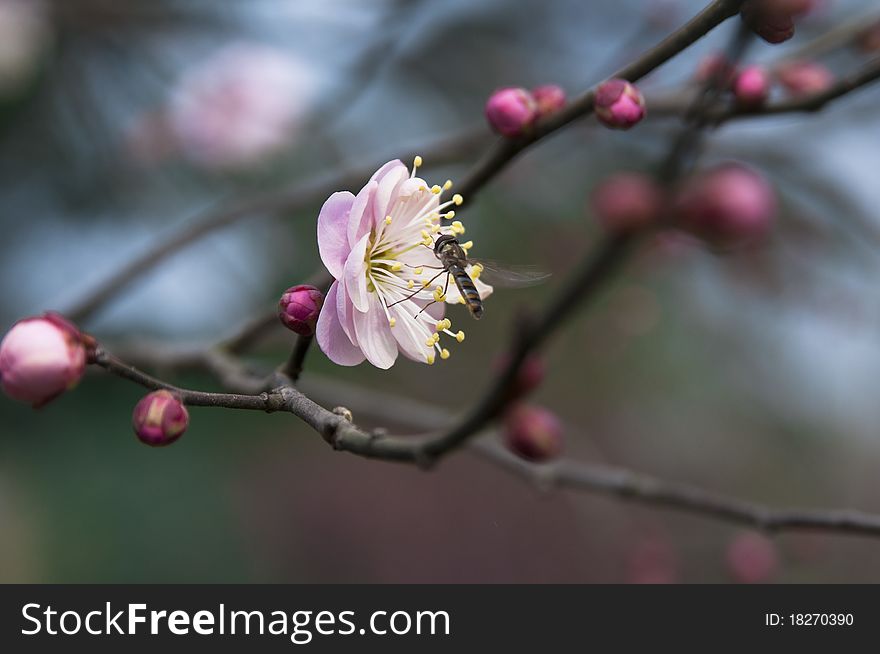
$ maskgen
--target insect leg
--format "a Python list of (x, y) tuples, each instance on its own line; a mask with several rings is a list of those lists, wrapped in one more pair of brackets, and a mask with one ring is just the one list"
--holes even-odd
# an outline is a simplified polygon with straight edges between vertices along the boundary
[(401, 299), (390, 304), (387, 304), (386, 307), (389, 308), (412, 298), (423, 290), (441, 275), (445, 272), (445, 268), (436, 275), (425, 285), (421, 288), (415, 291), (409, 295)]

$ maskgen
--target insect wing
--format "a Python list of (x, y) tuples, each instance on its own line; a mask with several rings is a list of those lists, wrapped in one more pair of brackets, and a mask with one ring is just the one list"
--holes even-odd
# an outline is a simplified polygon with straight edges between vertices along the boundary
[(483, 270), (480, 274), (480, 279), (491, 285), (502, 288), (519, 288), (537, 285), (547, 280), (551, 275), (532, 266), (524, 265), (513, 266), (506, 264), (501, 264), (493, 260), (480, 259), (476, 261), (469, 260), (470, 264), (482, 266)]

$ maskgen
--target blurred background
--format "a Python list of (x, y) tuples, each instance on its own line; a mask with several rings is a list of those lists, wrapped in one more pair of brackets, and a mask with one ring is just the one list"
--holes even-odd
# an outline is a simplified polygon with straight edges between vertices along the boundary
[[(127, 261), (164, 236), (242, 198), (273, 196), (319, 174), (395, 159), (419, 145), (475, 129), (468, 147), (440, 167), (425, 159), (427, 180), (459, 179), (493, 139), (481, 115), (486, 96), (498, 87), (558, 83), (574, 96), (644, 50), (699, 10), (703, 1), (447, 0), (0, 0), (0, 327), (4, 333), (18, 317), (73, 306)], [(574, 582), (880, 582), (880, 541), (845, 536), (789, 534), (767, 539), (723, 523), (584, 494), (543, 494), (467, 453), (457, 453), (430, 473), (332, 452), (315, 433), (289, 416), (193, 408), (190, 431), (173, 447), (153, 450), (133, 438), (129, 416), (143, 389), (94, 372), (77, 389), (37, 412), (3, 398), (0, 410), (0, 582)], [(702, 161), (742, 160), (766, 173), (783, 205), (770, 239), (758, 248), (721, 253), (677, 239), (661, 239), (559, 333), (546, 352), (550, 375), (535, 397), (566, 421), (566, 455), (630, 468), (775, 506), (844, 507), (880, 512), (880, 289), (880, 124), (876, 84), (816, 114), (732, 122), (711, 135)], [(589, 119), (565, 129), (513, 163), (462, 215), (479, 254), (553, 272), (544, 287), (497, 292), (450, 360), (430, 369), (402, 359), (390, 370), (334, 367), (316, 348), (309, 356), (305, 379), (341, 380), (460, 409), (482, 388), (520, 306), (540, 306), (599, 235), (586, 201), (598, 180), (617, 170), (655, 167), (679, 122), (650, 115), (651, 94), (681, 87), (702, 57), (723, 47), (735, 25), (729, 23), (644, 80), (650, 118), (629, 133), (601, 130)], [(260, 213), (200, 240), (140, 279), (81, 326), (110, 344), (142, 338), (169, 344), (208, 343), (228, 335), (318, 268), (315, 223), (322, 196), (302, 210)], [(826, 0), (782, 47), (755, 42), (747, 59), (766, 62), (871, 9), (871, 0)], [(865, 56), (847, 48), (822, 59), (836, 73), (852, 71)], [(269, 364), (288, 356), (291, 336), (282, 334), (257, 354)], [(211, 380), (194, 375), (174, 379), (181, 385), (211, 389)]]

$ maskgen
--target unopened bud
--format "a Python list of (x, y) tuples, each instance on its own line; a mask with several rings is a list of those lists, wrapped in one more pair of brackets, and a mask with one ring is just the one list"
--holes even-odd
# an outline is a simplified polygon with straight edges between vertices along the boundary
[(760, 583), (770, 581), (778, 569), (778, 555), (774, 543), (761, 534), (753, 532), (747, 532), (739, 535), (730, 543), (726, 551), (726, 562), (728, 570), (733, 578), (740, 583)]
[(165, 446), (174, 442), (184, 433), (188, 426), (189, 418), (188, 412), (181, 400), (172, 392), (165, 390), (159, 390), (150, 393), (140, 400), (133, 411), (133, 427), (138, 439), (145, 444), (154, 447)]
[(566, 93), (560, 86), (552, 84), (543, 85), (532, 90), (532, 95), (536, 103), (539, 116), (544, 116), (555, 112), (562, 108), (566, 102)]
[(84, 372), (87, 355), (84, 335), (72, 324), (58, 314), (48, 313), (40, 317), (32, 317), (21, 320), (14, 325), (0, 343), (0, 382), (5, 393), (11, 398), (29, 403), (37, 409), (77, 384)]
[(721, 245), (732, 245), (750, 242), (758, 239), (768, 231), (776, 212), (777, 205), (774, 190), (761, 174), (740, 164), (724, 164), (697, 175), (687, 182), (681, 191), (676, 204), (677, 213), (683, 228), (708, 241)]
[(615, 129), (629, 129), (643, 119), (646, 114), (645, 103), (643, 96), (636, 86), (623, 79), (612, 79), (604, 82), (597, 88), (595, 96), (595, 111), (598, 119), (606, 126)]
[(795, 20), (809, 12), (815, 4), (815, 0), (748, 0), (741, 6), (741, 18), (753, 32), (769, 43), (776, 44), (783, 42), (793, 37), (795, 32)]
[(613, 232), (633, 231), (647, 227), (658, 221), (664, 208), (664, 195), (662, 189), (650, 176), (639, 173), (620, 173), (602, 180), (592, 193), (591, 204), (596, 216), (602, 226), (607, 230)]
[(506, 445), (512, 452), (525, 459), (536, 462), (543, 462), (557, 457), (562, 449), (562, 428), (560, 422), (554, 414), (543, 408), (535, 406), (519, 405), (510, 411), (505, 418), (504, 427), (504, 436)]
[(505, 136), (516, 136), (520, 134), (533, 123), (538, 114), (538, 106), (533, 95), (524, 89), (511, 87), (498, 90), (489, 97), (485, 107), (486, 118), (493, 130)]
[(823, 92), (829, 89), (834, 84), (834, 76), (828, 68), (816, 62), (804, 61), (795, 61), (782, 66), (775, 72), (780, 83), (792, 96), (807, 96)]
[(766, 70), (760, 66), (750, 66), (743, 69), (737, 76), (733, 85), (733, 89), (736, 101), (740, 106), (751, 108), (759, 107), (765, 102), (769, 94), (770, 86), (770, 79)]
[[(543, 359), (539, 355), (529, 354), (524, 360), (518, 370), (514, 381), (507, 396), (507, 401), (511, 403), (523, 398), (531, 393), (540, 386), (546, 375), (546, 367)], [(496, 371), (501, 372), (506, 368), (510, 361), (509, 355), (505, 354), (496, 359), (495, 366)]]
[(298, 285), (286, 290), (279, 301), (279, 317), (282, 323), (290, 330), (302, 336), (313, 336), (323, 302), (323, 295), (315, 286), (303, 285)]

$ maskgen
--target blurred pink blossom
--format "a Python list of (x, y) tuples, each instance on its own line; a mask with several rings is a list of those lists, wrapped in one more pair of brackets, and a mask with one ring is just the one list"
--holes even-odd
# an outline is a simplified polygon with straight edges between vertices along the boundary
[(776, 73), (780, 83), (792, 96), (805, 96), (823, 92), (834, 84), (834, 76), (829, 69), (820, 63), (808, 61), (794, 61), (780, 67)]
[(251, 166), (276, 153), (291, 141), (306, 116), (316, 92), (316, 77), (312, 70), (292, 55), (264, 45), (240, 42), (229, 45), (194, 66), (184, 74), (174, 92), (168, 115), (170, 129), (182, 153), (195, 163), (213, 168), (239, 168)]
[(36, 73), (42, 58), (51, 43), (51, 32), (47, 8), (43, 0), (0, 0), (0, 97), (14, 93)]
[(759, 583), (769, 581), (777, 571), (779, 562), (775, 545), (766, 537), (761, 534), (753, 532), (746, 532), (737, 536), (729, 545), (726, 552), (726, 561), (728, 570), (735, 580), (742, 583)]

